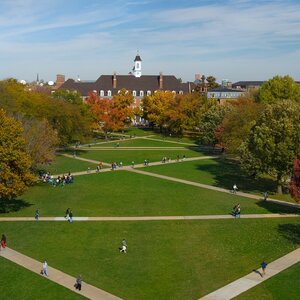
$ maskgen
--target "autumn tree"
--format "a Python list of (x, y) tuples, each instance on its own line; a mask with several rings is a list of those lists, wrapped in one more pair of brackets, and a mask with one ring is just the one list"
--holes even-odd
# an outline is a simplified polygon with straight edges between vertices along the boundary
[(291, 195), (295, 201), (299, 202), (300, 200), (300, 159), (298, 158), (296, 159), (294, 159), (293, 166), (293, 171), (291, 181), (289, 186), (289, 190)]
[(195, 131), (198, 125), (199, 119), (203, 110), (205, 106), (205, 101), (203, 96), (201, 96), (197, 93), (191, 93), (193, 94), (177, 95), (171, 99), (170, 103), (169, 108), (166, 112), (167, 120), (168, 125), (170, 130), (178, 134), (182, 134), (186, 131)]
[(282, 187), (286, 178), (291, 175), (293, 162), (294, 158), (300, 156), (300, 105), (293, 101), (286, 100), (272, 105), (267, 105), (256, 122), (251, 129), (248, 137), (246, 141), (242, 143), (239, 150), (241, 158), (242, 167), (250, 174), (255, 175), (266, 173), (276, 178), (278, 189), (278, 193), (282, 193)]
[(110, 131), (117, 131), (123, 129), (126, 125), (130, 123), (133, 116), (133, 112), (132, 105), (134, 100), (132, 94), (127, 91), (123, 89), (116, 95), (111, 99), (101, 98), (95, 93), (90, 93), (86, 100), (86, 104), (88, 105), (90, 113), (91, 113), (94, 119), (93, 129), (101, 129), (106, 134)]
[(259, 91), (258, 97), (259, 101), (265, 103), (270, 103), (268, 104), (289, 100), (300, 102), (300, 85), (295, 82), (294, 79), (289, 76), (276, 76), (271, 79), (263, 83)]
[(144, 117), (151, 123), (160, 128), (160, 129), (162, 133), (162, 129), (168, 127), (168, 112), (171, 106), (171, 104), (174, 98), (174, 94), (170, 91), (159, 91), (161, 90), (157, 91), (153, 94), (149, 96), (144, 97), (143, 101), (142, 106), (144, 113)]
[(30, 156), (26, 153), (25, 146), (25, 141), (22, 135), (22, 129), (21, 124), (11, 117), (7, 117), (3, 109), (0, 109), (0, 158), (1, 156), (0, 165), (0, 199), (10, 200), (17, 196), (22, 194), (31, 183), (33, 182), (34, 178), (30, 172), (31, 162)]

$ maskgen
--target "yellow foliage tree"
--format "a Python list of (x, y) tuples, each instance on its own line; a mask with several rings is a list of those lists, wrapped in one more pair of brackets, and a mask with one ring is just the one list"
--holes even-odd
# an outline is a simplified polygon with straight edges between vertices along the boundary
[(34, 178), (30, 171), (31, 163), (31, 157), (26, 153), (25, 146), (25, 141), (22, 135), (22, 128), (20, 123), (13, 118), (7, 117), (3, 109), (0, 109), (0, 199), (4, 199), (7, 200), (12, 199), (24, 192), (29, 185), (33, 182)]

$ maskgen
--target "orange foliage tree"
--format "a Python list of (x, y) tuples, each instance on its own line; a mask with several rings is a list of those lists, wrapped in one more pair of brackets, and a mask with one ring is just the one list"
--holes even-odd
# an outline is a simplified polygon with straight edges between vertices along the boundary
[(117, 131), (123, 129), (126, 125), (130, 123), (133, 116), (133, 110), (132, 106), (133, 102), (133, 96), (129, 92), (123, 89), (111, 99), (101, 98), (95, 93), (90, 93), (86, 100), (86, 104), (89, 105), (89, 110), (92, 115), (94, 119), (93, 125), (93, 129), (100, 129), (106, 134), (111, 131)]

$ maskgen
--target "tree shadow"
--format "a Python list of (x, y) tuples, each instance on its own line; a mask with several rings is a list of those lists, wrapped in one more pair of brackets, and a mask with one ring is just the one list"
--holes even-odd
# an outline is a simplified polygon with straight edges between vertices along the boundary
[(299, 245), (300, 245), (300, 224), (279, 224), (278, 226), (278, 230), (279, 234), (294, 244)]
[(28, 202), (21, 199), (16, 199), (10, 200), (4, 199), (0, 199), (0, 214), (3, 214), (12, 212), (16, 212), (27, 207), (29, 207), (33, 205), (34, 204), (28, 203)]
[(75, 154), (77, 156), (82, 156), (80, 155), (84, 154), (88, 152), (87, 150), (82, 150), (79, 148), (75, 149), (65, 148), (67, 149), (59, 150), (55, 153), (58, 155), (66, 154), (73, 155)]
[(239, 190), (245, 192), (251, 193), (255, 192), (258, 193), (262, 193), (266, 191), (271, 192), (276, 192), (276, 183), (273, 179), (269, 178), (256, 178), (252, 177), (247, 174), (241, 169), (240, 165), (237, 161), (224, 158), (220, 157), (219, 159), (209, 162), (199, 162), (198, 169), (199, 170), (212, 174), (213, 174), (215, 181), (215, 186), (221, 187), (229, 190), (232, 188), (233, 184), (237, 185)]
[(267, 210), (272, 213), (283, 214), (292, 214), (290, 213), (296, 214), (300, 214), (300, 208), (297, 207), (287, 206), (280, 204), (279, 204), (272, 202), (261, 200), (260, 200), (256, 202), (257, 205)]

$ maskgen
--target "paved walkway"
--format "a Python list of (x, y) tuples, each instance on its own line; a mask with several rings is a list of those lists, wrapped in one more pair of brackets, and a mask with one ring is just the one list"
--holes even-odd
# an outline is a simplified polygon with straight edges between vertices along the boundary
[(272, 277), (282, 271), (299, 262), (300, 262), (300, 248), (293, 251), (286, 255), (268, 264), (266, 271), (266, 275), (262, 278), (260, 274), (260, 270), (256, 270), (237, 280), (209, 294), (199, 299), (202, 300), (228, 300), (233, 298), (246, 291), (268, 279)]
[[(49, 277), (44, 277), (56, 283), (65, 287), (74, 292), (82, 295), (89, 299), (98, 300), (119, 300), (121, 299), (105, 291), (83, 282), (82, 286), (82, 290), (80, 292), (75, 289), (74, 286), (76, 280), (77, 279), (56, 269), (48, 266)], [(0, 251), (0, 256), (5, 258), (33, 272), (39, 275), (42, 267), (42, 263), (7, 247), (5, 249)]]
[[(174, 220), (209, 220), (230, 219), (234, 220), (235, 219), (232, 215), (229, 214), (225, 215), (207, 215), (185, 216), (145, 216), (111, 217), (73, 217), (73, 221), (151, 221)], [(248, 219), (271, 218), (289, 218), (300, 217), (300, 214), (242, 214), (240, 219)], [(37, 222), (34, 217), (0, 217), (0, 222), (30, 221)], [(62, 221), (66, 222), (66, 219), (63, 217), (40, 217), (38, 222), (43, 221)]]

